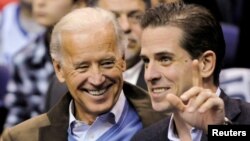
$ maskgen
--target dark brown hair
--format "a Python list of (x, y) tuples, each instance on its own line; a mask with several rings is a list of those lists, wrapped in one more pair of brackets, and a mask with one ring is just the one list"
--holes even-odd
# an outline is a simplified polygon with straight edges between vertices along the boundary
[(220, 24), (207, 9), (199, 5), (191, 4), (184, 4), (182, 1), (177, 3), (161, 4), (154, 8), (147, 10), (141, 21), (141, 25), (143, 28), (164, 26), (168, 25), (180, 28), (184, 32), (183, 37), (180, 41), (180, 45), (191, 55), (193, 59), (199, 58), (205, 51), (209, 50), (213, 51), (216, 55), (216, 64), (213, 76), (214, 78), (214, 84), (217, 85), (219, 84), (219, 74), (221, 70), (225, 53), (225, 43), (222, 31)]

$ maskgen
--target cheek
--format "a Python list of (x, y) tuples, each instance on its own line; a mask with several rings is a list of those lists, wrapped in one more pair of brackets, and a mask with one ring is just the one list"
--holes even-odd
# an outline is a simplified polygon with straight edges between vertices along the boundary
[(191, 87), (192, 87), (192, 71), (191, 69), (187, 69), (183, 68), (182, 69), (178, 69), (174, 70), (176, 71), (175, 75), (172, 76), (176, 78), (174, 78), (175, 80), (175, 82), (177, 86), (176, 85), (178, 92), (177, 92), (178, 94), (176, 95), (180, 95), (186, 91)]
[(65, 72), (64, 76), (66, 81), (72, 85), (72, 84), (77, 85), (75, 84), (80, 84), (83, 80), (87, 78), (85, 74), (84, 73), (80, 73), (75, 71), (65, 71)]
[(165, 77), (171, 81), (178, 81), (180, 76), (180, 71), (179, 73), (180, 69), (179, 68), (173, 67), (165, 67), (161, 69), (163, 74), (164, 74)]
[(122, 72), (121, 68), (117, 68), (117, 69), (112, 70), (114, 71), (110, 71), (107, 73), (105, 73), (106, 75), (111, 77), (112, 78), (119, 80), (121, 80), (123, 76), (122, 77), (123, 70)]
[(118, 66), (110, 70), (103, 73), (107, 79), (111, 80), (112, 81), (117, 83), (117, 84), (121, 82), (122, 80), (123, 82), (123, 74), (122, 76), (123, 72), (120, 65), (118, 68)]

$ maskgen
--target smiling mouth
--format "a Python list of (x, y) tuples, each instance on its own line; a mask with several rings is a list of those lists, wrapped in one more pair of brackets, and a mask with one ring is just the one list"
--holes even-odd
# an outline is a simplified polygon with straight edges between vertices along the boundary
[(165, 92), (171, 88), (153, 88), (152, 91), (153, 93), (158, 94)]
[(108, 85), (107, 87), (100, 89), (92, 90), (84, 89), (82, 90), (89, 94), (93, 96), (100, 96), (106, 94), (104, 93), (108, 91), (108, 89), (113, 85)]
[(107, 90), (108, 89), (103, 89), (101, 90), (88, 90), (87, 92), (92, 95), (95, 96), (99, 96), (104, 94)]

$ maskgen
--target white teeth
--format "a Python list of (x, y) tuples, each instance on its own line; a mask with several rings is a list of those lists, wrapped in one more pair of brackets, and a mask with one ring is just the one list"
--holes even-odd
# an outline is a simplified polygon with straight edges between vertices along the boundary
[(160, 93), (165, 91), (165, 89), (163, 88), (159, 88), (151, 90), (155, 93)]
[(91, 95), (98, 96), (103, 94), (106, 90), (107, 89), (102, 89), (104, 90), (90, 90), (88, 91)]

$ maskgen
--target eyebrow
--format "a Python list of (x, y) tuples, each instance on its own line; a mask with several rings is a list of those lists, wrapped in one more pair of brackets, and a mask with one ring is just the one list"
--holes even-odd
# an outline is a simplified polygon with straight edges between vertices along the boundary
[(133, 10), (129, 12), (128, 15), (129, 16), (131, 16), (138, 13), (141, 14), (143, 14), (143, 12), (139, 10)]
[(173, 56), (174, 54), (169, 52), (163, 51), (165, 52), (160, 52), (155, 54), (155, 56), (163, 56), (164, 55)]
[[(131, 10), (133, 11), (128, 11), (130, 12), (126, 13), (129, 17), (130, 16), (137, 13), (142, 13), (143, 15), (144, 12), (140, 10)], [(112, 13), (117, 14), (124, 13), (121, 11), (117, 11), (111, 10)]]
[[(164, 56), (162, 55), (174, 56), (174, 54), (169, 52), (163, 51), (164, 52), (159, 52), (154, 54), (154, 56)], [(140, 57), (142, 58), (146, 58), (146, 55), (141, 54)]]
[[(106, 60), (117, 60), (115, 56), (105, 56), (105, 57), (98, 60), (96, 61), (100, 62)], [(73, 64), (74, 67), (80, 66), (84, 64), (88, 64), (90, 62), (88, 61), (80, 61)]]

